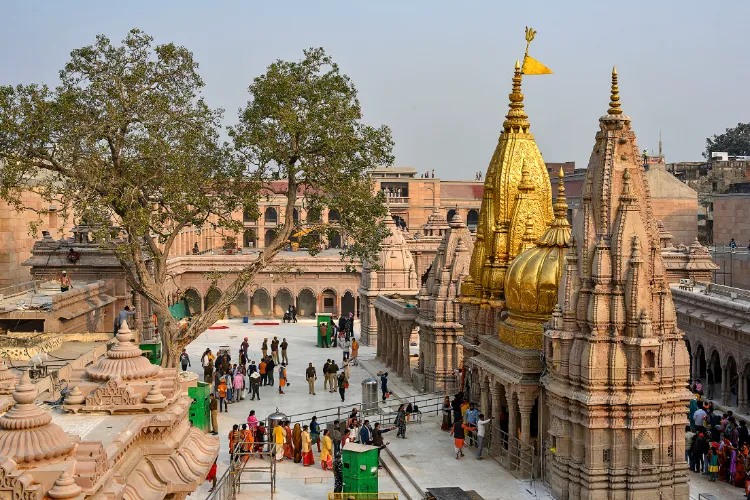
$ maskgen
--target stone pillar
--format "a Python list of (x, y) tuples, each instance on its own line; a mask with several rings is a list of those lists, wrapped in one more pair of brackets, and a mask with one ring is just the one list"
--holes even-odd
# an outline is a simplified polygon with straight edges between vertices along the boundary
[(143, 329), (144, 329), (143, 319), (144, 313), (142, 306), (143, 301), (140, 294), (136, 293), (134, 300), (134, 306), (136, 309), (136, 313), (133, 319), (134, 319), (133, 329), (136, 330), (134, 338), (136, 343), (141, 342)]
[(530, 425), (531, 413), (532, 407), (528, 405), (524, 404), (519, 404), (519, 406), (521, 417), (521, 441), (527, 444), (531, 445), (530, 432)]
[(720, 367), (722, 371), (721, 394), (720, 400), (724, 406), (729, 404), (729, 389), (730, 383), (728, 379), (729, 377), (729, 371), (727, 366)]
[(410, 339), (412, 327), (410, 322), (409, 324), (402, 325), (402, 338), (403, 344), (402, 348), (403, 352), (402, 356), (403, 360), (401, 374), (406, 380), (411, 380), (410, 357)]
[[(506, 395), (509, 395), (508, 400), (508, 438), (509, 442), (508, 446), (508, 450), (511, 456), (516, 454), (516, 447), (514, 439), (516, 436), (517, 418), (516, 414), (517, 404), (513, 397), (512, 391), (510, 386), (506, 386)], [(517, 465), (511, 461), (508, 466), (513, 470)]]
[[(500, 423), (497, 419), (500, 412), (501, 404), (501, 392), (493, 385), (491, 390), (492, 404), (492, 417), (495, 417), (490, 425), (491, 431), (491, 443), (492, 453), (495, 457), (501, 455), (504, 449), (500, 432)], [(485, 414), (485, 415), (487, 419), (487, 414)]]
[(399, 321), (391, 317), (391, 321), (393, 326), (393, 342), (391, 345), (391, 350), (393, 354), (394, 362), (394, 371), (399, 375), (402, 373), (403, 361), (402, 351), (401, 346), (402, 338)]
[(385, 357), (384, 363), (385, 361), (386, 366), (391, 367), (394, 361), (393, 357), (392, 346), (392, 337), (393, 331), (392, 324), (390, 318), (386, 314), (381, 312), (381, 318), (384, 324), (384, 341), (385, 339), (383, 350)]
[(738, 380), (738, 412), (742, 414), (747, 414), (748, 410), (747, 393), (747, 381), (746, 374), (742, 372)]
[(480, 413), (484, 414), (486, 419), (490, 414), (489, 402), (490, 392), (490, 384), (487, 380), (483, 380), (480, 384), (480, 391), (481, 389), (480, 398)]
[[(376, 323), (376, 327), (377, 335), (378, 339), (376, 349), (376, 357), (379, 361), (383, 361), (383, 345), (384, 341), (383, 328), (383, 323), (378, 312), (376, 310), (374, 313)], [(368, 344), (372, 345), (371, 344), (371, 339), (368, 338)], [(369, 313), (369, 303), (368, 306), (368, 315)]]

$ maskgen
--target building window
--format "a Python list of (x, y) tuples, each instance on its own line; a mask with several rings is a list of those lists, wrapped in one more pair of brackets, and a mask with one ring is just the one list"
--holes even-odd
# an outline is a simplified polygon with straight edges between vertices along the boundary
[(324, 307), (333, 307), (334, 305), (334, 299), (331, 297), (324, 297)]
[(642, 450), (642, 457), (641, 461), (642, 465), (652, 465), (653, 463), (653, 450), (649, 449), (645, 449), (647, 450)]
[(609, 463), (610, 461), (610, 449), (604, 449), (603, 452), (602, 457), (602, 461), (605, 463)]
[(669, 445), (668, 448), (667, 455), (669, 459), (673, 458), (673, 445)]

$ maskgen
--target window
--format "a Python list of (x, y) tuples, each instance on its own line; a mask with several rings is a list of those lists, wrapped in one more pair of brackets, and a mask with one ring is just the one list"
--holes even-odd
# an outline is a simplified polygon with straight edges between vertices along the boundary
[(673, 458), (673, 445), (669, 445), (668, 448), (667, 454), (670, 459)]
[(602, 455), (602, 459), (604, 463), (609, 463), (610, 461), (610, 449), (604, 449)]
[(652, 465), (653, 463), (653, 450), (651, 449), (645, 449), (647, 450), (642, 450), (642, 456), (641, 461), (642, 465)]
[(324, 307), (333, 307), (334, 305), (334, 299), (331, 297), (324, 297)]

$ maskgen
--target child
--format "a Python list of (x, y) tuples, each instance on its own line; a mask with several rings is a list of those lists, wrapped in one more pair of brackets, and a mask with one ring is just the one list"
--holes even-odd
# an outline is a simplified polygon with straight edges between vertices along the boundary
[(712, 446), (709, 451), (709, 458), (708, 456), (709, 467), (710, 481), (716, 481), (719, 468), (718, 463), (718, 456), (716, 452)]

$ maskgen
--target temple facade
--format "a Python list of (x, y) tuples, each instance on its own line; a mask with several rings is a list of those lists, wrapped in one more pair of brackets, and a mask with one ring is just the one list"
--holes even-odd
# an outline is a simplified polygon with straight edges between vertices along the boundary
[(649, 190), (630, 118), (620, 110), (617, 74), (613, 69), (610, 109), (602, 116), (588, 168), (580, 210), (573, 227), (557, 304), (544, 337), (545, 374), (542, 379), (549, 416), (545, 447), (548, 483), (555, 497), (563, 499), (689, 498), (687, 468), (684, 456), (685, 407), (691, 396), (687, 389), (690, 363), (682, 332), (677, 328), (675, 311), (661, 253), (658, 229), (652, 213)]

